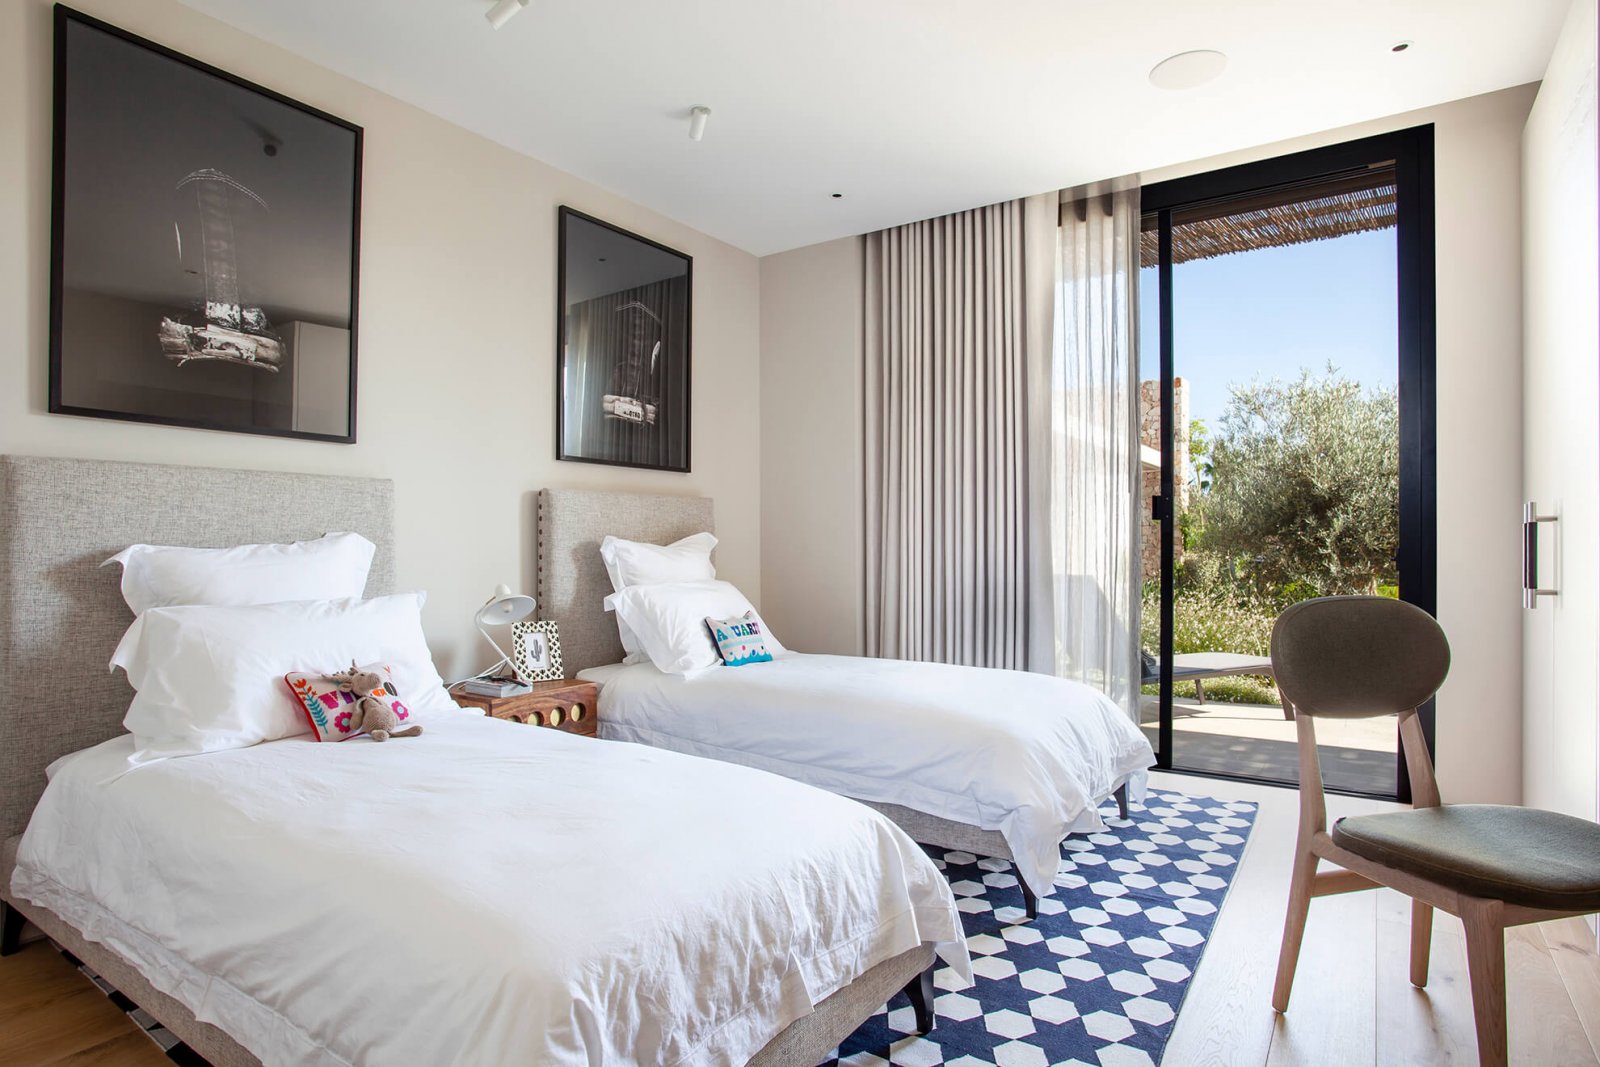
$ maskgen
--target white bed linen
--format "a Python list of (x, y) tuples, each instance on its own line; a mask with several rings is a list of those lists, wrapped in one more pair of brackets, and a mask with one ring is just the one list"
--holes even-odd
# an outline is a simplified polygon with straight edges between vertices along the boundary
[(870, 966), (928, 940), (966, 974), (966, 952), (953, 899), (939, 871), (903, 833), (866, 808), (764, 773), (489, 719), (464, 717), (432, 723), (422, 738), (332, 745), (296, 738), (127, 769), (131, 738), (118, 738), (60, 761), (22, 842), (12, 889), (124, 955), (158, 988), (225, 1030), (267, 1064), (741, 1064), (786, 1025)]
[(600, 683), (600, 735), (723, 760), (771, 771), (847, 796), (895, 804), (1003, 834), (1023, 879), (1040, 897), (1050, 893), (1059, 864), (1059, 843), (1067, 834), (1104, 828), (1095, 805), (1126, 781), (1135, 800), (1140, 799), (1153, 752), (1144, 735), (1111, 700), (1088, 686), (1042, 674), (879, 659), (788, 653), (766, 663), (713, 669), (695, 677), (667, 675), (648, 663), (606, 666), (581, 672), (580, 677)]

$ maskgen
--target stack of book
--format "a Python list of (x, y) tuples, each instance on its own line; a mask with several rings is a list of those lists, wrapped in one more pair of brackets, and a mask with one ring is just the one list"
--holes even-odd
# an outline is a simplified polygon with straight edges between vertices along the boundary
[(472, 678), (460, 684), (458, 688), (465, 693), (478, 696), (499, 698), (526, 694), (532, 692), (532, 686), (523, 683), (514, 677)]

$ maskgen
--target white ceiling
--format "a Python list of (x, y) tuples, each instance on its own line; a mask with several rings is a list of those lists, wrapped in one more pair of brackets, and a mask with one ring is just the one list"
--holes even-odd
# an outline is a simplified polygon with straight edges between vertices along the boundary
[[(185, 0), (190, 6), (758, 255), (1024, 195), (1190, 160), (1533, 81), (1541, 76), (1569, 0), (842, 0), (536, 0), (499, 32), (486, 23), (487, 0)], [(1183, 93), (1156, 89), (1146, 80), (1150, 67), (1171, 54), (1192, 49), (1221, 49), (1230, 61), (1218, 81)], [(713, 111), (702, 143), (687, 140), (688, 108), (702, 103)], [(1389, 47), (1404, 38), (1416, 44), (1398, 55)]]

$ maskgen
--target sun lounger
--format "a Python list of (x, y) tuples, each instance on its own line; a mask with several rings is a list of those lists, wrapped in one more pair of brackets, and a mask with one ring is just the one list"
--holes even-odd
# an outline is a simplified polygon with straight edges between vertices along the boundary
[[(1224, 652), (1202, 652), (1174, 655), (1173, 660), (1173, 682), (1189, 681), (1195, 683), (1197, 702), (1203, 706), (1205, 702), (1203, 680), (1212, 678), (1248, 675), (1273, 677), (1272, 661), (1267, 657)], [(1156, 684), (1159, 680), (1159, 674), (1145, 672), (1143, 684)], [(1284, 718), (1292, 718), (1292, 712), (1286, 704), (1284, 708)]]

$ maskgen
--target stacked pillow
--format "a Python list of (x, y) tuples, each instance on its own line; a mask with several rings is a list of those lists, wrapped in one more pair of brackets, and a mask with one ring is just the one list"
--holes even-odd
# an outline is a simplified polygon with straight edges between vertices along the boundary
[[(699, 533), (665, 546), (606, 537), (600, 548), (615, 592), (604, 601), (605, 610), (615, 612), (627, 664), (648, 660), (665, 673), (691, 675), (719, 665), (737, 666), (768, 661), (785, 651), (741, 592), (728, 582), (717, 580), (710, 556), (717, 542), (711, 533)], [(718, 633), (730, 639), (725, 643), (719, 640)]]
[(357, 533), (330, 533), (319, 539), (288, 544), (252, 544), (223, 549), (206, 549), (138, 544), (126, 548), (102, 564), (120, 563), (123, 568), (122, 595), (136, 616), (152, 608), (179, 605), (245, 605), (286, 601), (362, 597), (376, 548), (372, 542)]
[[(715, 579), (715, 569), (710, 557), (718, 539), (709, 532), (695, 534), (665, 546), (624, 540), (609, 535), (602, 540), (600, 551), (614, 590), (619, 592), (631, 586), (700, 581)], [(640, 663), (649, 658), (634, 631), (624, 617), (618, 613), (619, 636), (625, 653), (624, 664)]]
[(425, 643), (420, 614), (426, 595), (416, 592), (361, 600), (376, 547), (358, 534), (341, 533), (291, 545), (250, 545), (218, 550), (135, 545), (109, 560), (123, 564), (123, 593), (136, 618), (113, 655), (112, 667), (122, 666), (137, 693), (123, 722), (136, 741), (135, 763), (233, 748), (309, 733), (324, 738), (284, 680), (287, 674), (344, 670), (353, 664), (382, 666), (413, 717), (461, 713), (446, 691)]

